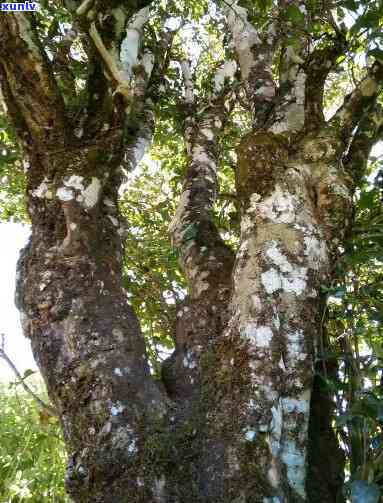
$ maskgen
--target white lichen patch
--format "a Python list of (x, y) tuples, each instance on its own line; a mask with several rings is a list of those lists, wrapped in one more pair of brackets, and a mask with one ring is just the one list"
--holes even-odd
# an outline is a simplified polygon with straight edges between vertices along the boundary
[(112, 440), (113, 446), (117, 449), (122, 450), (126, 449), (126, 451), (129, 455), (133, 455), (138, 452), (137, 439), (133, 430), (129, 425), (119, 426), (119, 427), (113, 431), (112, 436)]
[(70, 187), (80, 191), (84, 191), (83, 177), (76, 175), (71, 175), (70, 177), (63, 182), (66, 187)]
[(216, 128), (221, 128), (222, 126), (222, 121), (218, 118), (216, 118), (214, 122), (215, 129)]
[(237, 64), (235, 60), (230, 60), (225, 62), (221, 68), (219, 68), (215, 75), (214, 80), (214, 86), (216, 93), (220, 92), (223, 88), (226, 80), (232, 81), (237, 70)]
[(307, 390), (299, 398), (291, 397), (286, 397), (282, 399), (282, 405), (284, 413), (288, 414), (293, 413), (303, 414), (307, 415), (309, 413), (310, 405), (310, 397), (311, 395), (309, 390)]
[(154, 65), (155, 60), (154, 55), (150, 52), (146, 51), (143, 55), (141, 59), (141, 63), (148, 78), (151, 75)]
[(280, 319), (278, 313), (275, 313), (275, 314), (272, 319), (273, 325), (278, 331), (280, 328)]
[(245, 439), (250, 442), (252, 442), (256, 439), (256, 435), (257, 435), (256, 431), (250, 429), (245, 432)]
[(110, 410), (112, 416), (118, 416), (118, 415), (123, 413), (123, 412), (126, 408), (127, 407), (123, 406), (121, 402), (118, 401), (114, 404), (113, 404)]
[[(287, 293), (292, 293), (296, 295), (300, 295), (305, 291), (307, 284), (307, 268), (298, 266), (294, 266), (290, 273), (284, 274), (273, 268), (272, 268), (261, 274), (261, 282), (267, 293), (271, 294), (279, 290), (281, 290)], [(284, 265), (286, 271), (286, 262)]]
[(90, 209), (94, 207), (97, 203), (98, 202), (101, 190), (101, 183), (99, 179), (95, 177), (92, 177), (91, 182), (83, 192), (82, 194), (84, 198), (84, 203), (86, 207), (86, 208)]
[(255, 28), (248, 20), (248, 15), (247, 10), (243, 7), (238, 5), (237, 1), (229, 1), (224, 9), (227, 16), (228, 24), (232, 33), (235, 47), (237, 52), (243, 79), (246, 80), (249, 76), (252, 68), (256, 62), (253, 50), (254, 46), (258, 45), (262, 43)]
[(202, 272), (197, 278), (194, 285), (193, 286), (193, 294), (195, 298), (197, 298), (205, 291), (209, 289), (209, 282), (205, 281), (208, 276), (209, 276), (209, 272), (207, 270), (206, 272)]
[(44, 179), (37, 188), (32, 191), (32, 195), (33, 197), (42, 198), (46, 197), (46, 195), (49, 190), (49, 180), (45, 177)]
[(275, 88), (272, 84), (268, 85), (261, 86), (256, 90), (254, 94), (256, 95), (260, 95), (267, 98), (273, 98), (275, 95)]
[(70, 189), (70, 188), (63, 186), (65, 187), (61, 187), (56, 191), (56, 195), (59, 200), (63, 202), (67, 202), (73, 200), (74, 196), (73, 190)]
[(131, 454), (132, 455), (137, 453), (138, 452), (137, 441), (134, 437), (132, 438), (131, 439), (127, 449), (129, 454)]
[(203, 146), (196, 144), (198, 145), (195, 145), (192, 152), (192, 156), (193, 162), (194, 162), (198, 165), (199, 164), (205, 165), (213, 170), (214, 174), (216, 170), (216, 164), (214, 160), (209, 156), (207, 151), (206, 150)]
[(136, 168), (136, 167), (144, 156), (147, 149), (150, 144), (151, 136), (149, 137), (143, 135), (138, 137), (134, 145), (127, 154), (130, 156), (129, 162), (132, 169)]
[(281, 289), (282, 288), (282, 284), (281, 277), (279, 273), (276, 269), (272, 268), (267, 271), (261, 274), (261, 281), (265, 290), (268, 294), (271, 294)]
[(165, 492), (166, 480), (164, 476), (160, 477), (162, 478), (155, 479), (153, 489), (153, 494), (154, 500), (158, 503), (165, 503)]
[(262, 202), (258, 202), (259, 194), (257, 199), (252, 198), (255, 194), (251, 197), (251, 206), (255, 205), (255, 209), (262, 218), (267, 219), (275, 223), (293, 223), (296, 217), (296, 211), (298, 204), (297, 199), (291, 194), (282, 190), (278, 184), (274, 192)]
[(307, 268), (303, 267), (297, 267), (286, 277), (282, 277), (282, 288), (285, 292), (292, 293), (298, 296), (302, 294), (306, 290), (307, 282)]
[(185, 355), (183, 359), (183, 365), (185, 368), (194, 369), (197, 367), (197, 363), (194, 357), (194, 354), (190, 351), (188, 351)]
[(282, 449), (281, 458), (282, 462), (286, 465), (287, 473), (287, 477), (289, 484), (295, 492), (296, 491), (305, 501), (306, 497), (305, 489), (306, 471), (306, 460), (305, 451), (299, 447), (295, 441), (290, 439), (285, 441)]
[(201, 132), (205, 137), (208, 141), (213, 141), (214, 139), (214, 134), (212, 130), (208, 128), (205, 128), (201, 129)]
[(266, 254), (269, 259), (284, 273), (289, 273), (293, 271), (293, 266), (289, 263), (287, 259), (279, 250), (278, 245), (276, 241), (272, 241), (271, 246), (267, 249)]
[(124, 376), (123, 375), (123, 371), (119, 368), (115, 368), (114, 370), (114, 374), (120, 377)]
[[(242, 236), (246, 236), (253, 228), (255, 228), (256, 223), (254, 218), (250, 215), (246, 213), (247, 214), (244, 214), (241, 220), (241, 234)], [(247, 249), (247, 242), (245, 239), (243, 242), (242, 240), (241, 248), (244, 247)]]
[(121, 43), (120, 52), (120, 60), (123, 71), (127, 73), (127, 78), (130, 79), (133, 73), (133, 67), (137, 64), (141, 34), (144, 25), (147, 21), (149, 16), (150, 7), (145, 7), (136, 14), (126, 30), (126, 35)]
[(272, 418), (270, 430), (270, 437), (269, 441), (270, 445), (270, 450), (274, 458), (278, 455), (280, 448), (280, 444), (282, 435), (283, 423), (283, 411), (282, 406), (281, 399), (279, 399), (276, 405), (271, 408)]
[(273, 335), (271, 328), (266, 326), (258, 326), (254, 323), (250, 323), (245, 326), (243, 331), (243, 335), (250, 343), (258, 348), (266, 348), (270, 347), (270, 345)]
[(111, 215), (108, 215), (109, 220), (110, 220), (115, 227), (119, 227), (119, 222), (117, 218)]
[(307, 356), (304, 346), (304, 334), (302, 330), (297, 330), (292, 332), (288, 332), (286, 336), (287, 342), (286, 340), (287, 353), (291, 361), (304, 360)]
[(307, 258), (309, 267), (315, 270), (319, 269), (327, 260), (327, 248), (326, 244), (324, 240), (319, 240), (312, 236), (304, 236), (304, 253)]

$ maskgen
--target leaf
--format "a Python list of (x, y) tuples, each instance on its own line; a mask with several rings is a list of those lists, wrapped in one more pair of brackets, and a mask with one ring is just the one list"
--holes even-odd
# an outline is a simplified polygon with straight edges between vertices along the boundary
[(358, 202), (358, 206), (362, 209), (372, 208), (376, 195), (375, 191), (371, 190), (371, 191), (362, 193)]
[(336, 424), (338, 427), (342, 427), (344, 426), (348, 423), (352, 421), (353, 417), (352, 415), (348, 414), (343, 414), (337, 417), (336, 418)]
[(34, 371), (30, 369), (26, 369), (23, 375), (23, 380), (24, 380), (30, 376), (37, 373), (35, 372), (37, 371)]
[(356, 480), (351, 483), (351, 503), (378, 503), (380, 498), (380, 490), (378, 486), (374, 483), (370, 484), (366, 481), (362, 480)]
[(371, 56), (374, 58), (380, 60), (378, 61), (383, 61), (383, 53), (382, 49), (375, 48), (377, 49), (371, 49), (371, 51), (368, 51), (367, 56)]
[(358, 8), (358, 5), (356, 1), (354, 0), (346, 0), (343, 2), (343, 6), (350, 10), (357, 12)]
[(343, 286), (336, 288), (332, 294), (335, 298), (340, 298), (340, 299), (344, 297), (346, 293), (346, 288)]
[(285, 13), (286, 17), (292, 22), (297, 25), (302, 24), (304, 23), (305, 19), (304, 13), (295, 5), (290, 5), (286, 8)]

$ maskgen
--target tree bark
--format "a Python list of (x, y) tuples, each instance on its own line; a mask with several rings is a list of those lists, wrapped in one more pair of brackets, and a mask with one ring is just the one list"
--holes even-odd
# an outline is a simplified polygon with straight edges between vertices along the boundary
[(96, 140), (94, 145), (67, 144), (66, 152), (48, 152), (44, 158), (31, 159), (29, 191), (29, 211), (32, 223), (32, 238), (22, 254), (18, 268), (17, 304), (22, 314), (25, 335), (30, 338), (34, 355), (47, 385), (49, 394), (59, 412), (70, 457), (70, 463), (66, 482), (69, 491), (75, 501), (121, 501), (128, 496), (136, 498), (143, 493), (138, 484), (140, 473), (135, 464), (148, 420), (159, 421), (165, 412), (162, 394), (151, 378), (143, 340), (136, 317), (129, 306), (121, 284), (122, 249), (117, 201), (121, 138), (107, 135)]

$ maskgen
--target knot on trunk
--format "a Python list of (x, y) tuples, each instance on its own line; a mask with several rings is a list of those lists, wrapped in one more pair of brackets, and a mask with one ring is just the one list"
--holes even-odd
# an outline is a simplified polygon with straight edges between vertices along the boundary
[(276, 171), (284, 165), (288, 158), (288, 141), (284, 136), (261, 130), (261, 131), (247, 135), (241, 143), (238, 152), (238, 167), (236, 173), (236, 188), (240, 199), (245, 203), (253, 193), (258, 193), (263, 196), (267, 195), (274, 189), (275, 183)]

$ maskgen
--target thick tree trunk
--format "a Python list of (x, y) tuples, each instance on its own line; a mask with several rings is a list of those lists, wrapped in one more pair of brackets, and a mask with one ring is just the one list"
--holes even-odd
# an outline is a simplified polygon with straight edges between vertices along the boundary
[[(292, 150), (284, 137), (262, 129), (246, 137), (240, 146), (236, 188), (242, 205), (241, 241), (233, 273), (233, 254), (218, 235), (210, 214), (215, 192), (215, 124), (220, 124), (213, 113), (191, 138), (190, 161), (182, 204), (172, 226), (192, 294), (180, 314), (176, 337), (176, 351), (164, 373), (164, 386), (151, 378), (139, 326), (121, 285), (122, 248), (117, 198), (122, 151), (119, 133), (104, 134), (88, 145), (73, 141), (64, 149), (31, 156), (28, 193), (33, 233), (19, 263), (18, 298), (25, 330), (48, 387), (49, 394), (59, 412), (70, 456), (66, 485), (75, 502), (277, 502), (322, 501), (307, 495), (306, 485), (309, 436), (310, 405), (321, 315), (319, 297), (321, 283), (326, 283), (337, 245), (350, 214), (351, 184), (341, 171), (335, 168), (342, 147), (327, 130), (318, 139), (306, 138)], [(334, 440), (328, 422), (331, 407), (319, 408), (312, 402), (311, 434), (326, 431), (326, 446)], [(335, 501), (341, 479), (335, 477), (323, 479), (322, 493), (330, 501)], [(311, 456), (310, 474), (314, 477), (323, 458)]]
[[(164, 381), (172, 401), (165, 397), (164, 390), (151, 379), (139, 326), (121, 285), (122, 250), (117, 202), (118, 170), (120, 155), (119, 138), (100, 138), (93, 146), (68, 145), (67, 151), (50, 152), (30, 160), (29, 209), (32, 220), (32, 239), (20, 258), (17, 297), (26, 335), (31, 339), (34, 354), (48, 386), (50, 396), (59, 412), (70, 456), (66, 484), (75, 502), (224, 502), (307, 501), (305, 487), (309, 413), (319, 307), (319, 286), (326, 278), (331, 254), (323, 236), (334, 228), (328, 218), (328, 191), (323, 201), (310, 183), (310, 159), (302, 160), (302, 151), (291, 156), (283, 139), (269, 132), (259, 132), (246, 138), (241, 146), (237, 185), (243, 205), (241, 244), (234, 273), (234, 294), (228, 307), (232, 261), (228, 248), (216, 237), (207, 217), (202, 218), (199, 232), (181, 246), (186, 246), (185, 266), (191, 271), (192, 296), (179, 319), (176, 356), (173, 365), (174, 389), (165, 377)], [(201, 211), (202, 195), (193, 186), (205, 162), (211, 167), (212, 158), (203, 157), (200, 145), (197, 158), (191, 163), (189, 194), (196, 196)], [(342, 202), (346, 188), (339, 179), (320, 177), (338, 184)], [(210, 262), (200, 259), (208, 251)], [(186, 219), (183, 230), (191, 225)]]
[(125, 501), (128, 496), (137, 501), (150, 501), (150, 497), (140, 485), (140, 478), (145, 476), (137, 466), (137, 453), (142, 449), (143, 433), (151, 421), (159, 421), (165, 412), (161, 393), (150, 378), (144, 343), (136, 317), (129, 306), (121, 284), (122, 249), (117, 201), (119, 175), (116, 169), (120, 160), (120, 139), (108, 136), (92, 145), (68, 145), (67, 151), (47, 152), (46, 156), (32, 159), (30, 168), (29, 209), (32, 221), (32, 238), (22, 253), (18, 268), (17, 302), (21, 311), (25, 334), (31, 339), (33, 352), (44, 377), (51, 398), (58, 410), (71, 459), (67, 477), (67, 487), (75, 501)]

